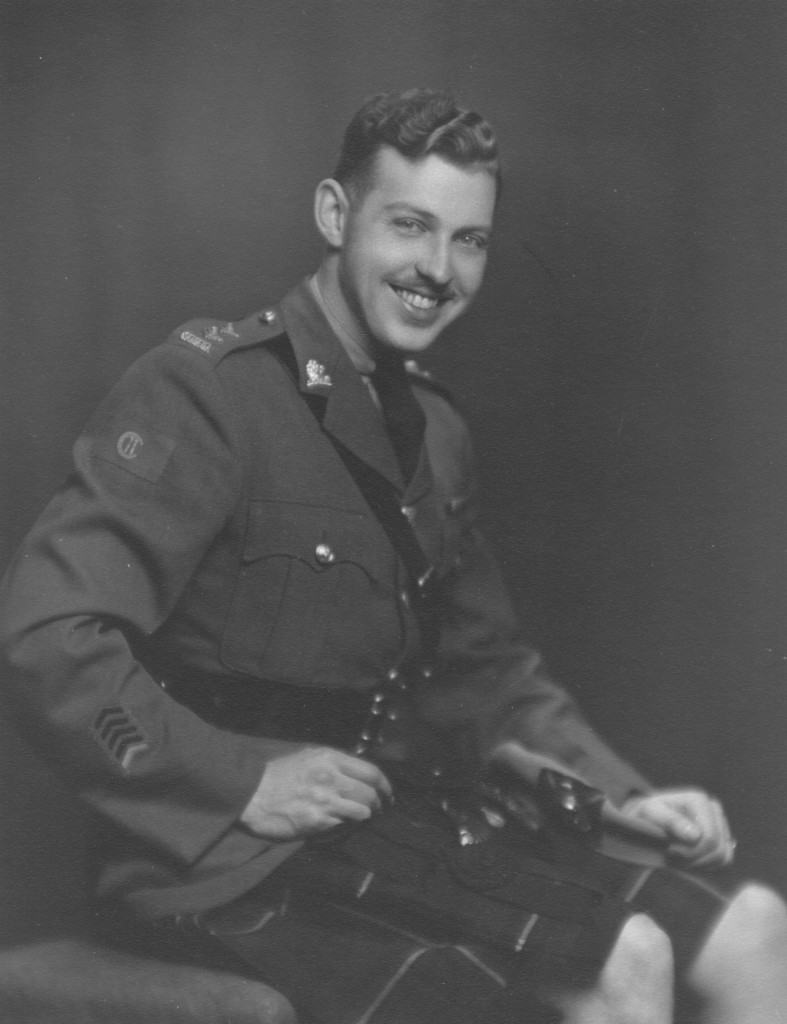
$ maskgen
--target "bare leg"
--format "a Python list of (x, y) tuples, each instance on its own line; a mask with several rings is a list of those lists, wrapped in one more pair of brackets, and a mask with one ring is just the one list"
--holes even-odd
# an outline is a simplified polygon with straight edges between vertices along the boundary
[(735, 897), (718, 922), (688, 975), (688, 982), (703, 1001), (703, 1019), (710, 1024), (787, 1024), (787, 907), (775, 893), (761, 885), (747, 884)]
[(552, 993), (547, 1000), (564, 1015), (564, 1024), (671, 1024), (673, 1008), (673, 963), (671, 946), (668, 938), (647, 916), (638, 914), (628, 920), (599, 977), (598, 985), (589, 991)]

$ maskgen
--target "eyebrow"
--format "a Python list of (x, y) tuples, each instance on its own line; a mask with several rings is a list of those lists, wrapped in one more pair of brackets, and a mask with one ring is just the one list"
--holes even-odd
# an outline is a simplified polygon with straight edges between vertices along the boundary
[[(427, 210), (414, 206), (406, 201), (400, 200), (386, 204), (383, 208), (383, 212), (392, 212), (396, 210), (405, 211), (427, 221), (433, 222), (437, 219), (434, 213)], [(457, 229), (457, 233), (473, 231), (481, 231), (491, 235), (493, 225), (489, 224), (471, 225), (464, 225)]]

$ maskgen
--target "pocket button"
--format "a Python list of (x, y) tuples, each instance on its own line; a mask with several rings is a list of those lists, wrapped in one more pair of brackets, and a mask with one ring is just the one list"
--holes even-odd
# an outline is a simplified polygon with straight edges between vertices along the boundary
[(325, 543), (319, 543), (315, 549), (315, 559), (321, 564), (330, 564), (334, 562), (336, 558), (335, 553), (330, 545)]

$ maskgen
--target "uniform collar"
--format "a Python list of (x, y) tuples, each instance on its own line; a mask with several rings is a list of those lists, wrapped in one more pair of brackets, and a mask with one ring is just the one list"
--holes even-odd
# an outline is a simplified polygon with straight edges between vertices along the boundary
[(363, 375), (368, 376), (374, 373), (376, 366), (375, 361), (362, 347), (356, 340), (343, 330), (331, 312), (322, 295), (319, 285), (317, 275), (313, 275), (308, 281), (310, 293), (323, 313), (334, 334), (342, 345), (356, 370)]
[(401, 494), (404, 482), (381, 417), (359, 373), (333, 330), (312, 291), (309, 281), (305, 279), (280, 302), (279, 309), (296, 360), (299, 390), (305, 395), (317, 396), (325, 401), (321, 419), (323, 428), (344, 446), (386, 478)]

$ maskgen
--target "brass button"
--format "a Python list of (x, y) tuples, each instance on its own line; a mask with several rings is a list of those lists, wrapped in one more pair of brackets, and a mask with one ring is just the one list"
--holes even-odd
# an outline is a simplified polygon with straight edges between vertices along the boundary
[(262, 312), (259, 316), (259, 320), (264, 323), (268, 323), (269, 324), (275, 321), (276, 317), (276, 313), (272, 310), (269, 309)]
[(395, 682), (399, 677), (400, 673), (397, 667), (393, 667), (386, 672), (386, 678), (391, 682)]
[(319, 543), (315, 549), (315, 557), (318, 562), (322, 564), (330, 564), (334, 562), (336, 558), (334, 551), (328, 543)]
[(416, 515), (416, 511), (414, 507), (409, 505), (401, 506), (401, 511), (403, 515), (407, 518), (408, 522), (412, 523)]

